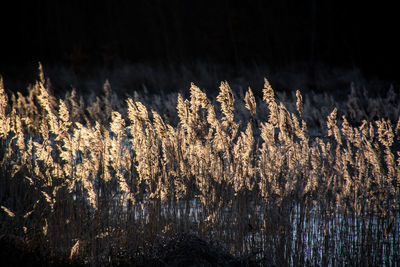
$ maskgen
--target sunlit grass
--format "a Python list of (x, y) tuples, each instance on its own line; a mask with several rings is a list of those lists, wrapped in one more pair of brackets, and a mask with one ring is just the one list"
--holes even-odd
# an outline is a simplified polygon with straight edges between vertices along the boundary
[[(28, 94), (8, 94), (0, 82), (1, 210), (1, 233), (17, 236), (47, 252), (100, 264), (109, 261), (121, 252), (140, 256), (146, 246), (162, 236), (178, 232), (190, 232), (210, 240), (218, 240), (235, 255), (248, 256), (260, 262), (279, 265), (341, 265), (350, 262), (362, 265), (394, 265), (399, 262), (400, 248), (399, 233), (400, 161), (399, 142), (400, 120), (391, 121), (388, 117), (400, 110), (400, 105), (392, 89), (386, 99), (360, 99), (353, 88), (344, 112), (333, 107), (326, 118), (320, 117), (325, 105), (335, 106), (333, 99), (316, 95), (302, 96), (298, 90), (292, 99), (282, 94), (277, 102), (276, 93), (266, 79), (263, 89), (256, 92), (249, 88), (240, 100), (227, 83), (222, 81), (217, 99), (211, 99), (193, 83), (190, 88), (190, 97), (186, 100), (180, 93), (174, 101), (167, 98), (152, 109), (151, 97), (138, 94), (124, 101), (114, 95), (108, 82), (104, 86), (104, 95), (85, 101), (73, 91), (58, 100), (52, 93), (41, 72), (40, 79), (28, 89)], [(172, 104), (176, 106), (176, 115), (158, 113)], [(310, 105), (311, 101), (321, 101), (321, 107)], [(389, 116), (375, 120), (371, 119), (382, 114)], [(351, 116), (338, 117), (338, 113)]]

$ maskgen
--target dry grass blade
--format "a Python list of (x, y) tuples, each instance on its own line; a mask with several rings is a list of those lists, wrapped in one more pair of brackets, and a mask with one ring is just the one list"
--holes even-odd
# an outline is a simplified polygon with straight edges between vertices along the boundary
[(2, 205), (0, 206), (3, 211), (6, 212), (9, 217), (15, 217), (15, 215), (12, 211), (5, 207), (5, 206)]

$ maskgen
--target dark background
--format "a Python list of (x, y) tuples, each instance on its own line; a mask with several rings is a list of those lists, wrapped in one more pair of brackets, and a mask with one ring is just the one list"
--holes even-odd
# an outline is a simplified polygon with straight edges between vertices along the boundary
[(293, 1), (286, 0), (274, 1), (259, 0), (249, 1), (226, 0), (220, 1), (153, 0), (139, 1), (90, 1), (86, 0), (74, 1), (35, 0), (31, 1), (11, 1), (0, 8), (0, 43), (0, 72), (6, 82), (19, 81), (29, 82), (35, 74), (39, 60), (45, 66), (67, 66), (77, 75), (83, 77), (93, 69), (99, 67), (111, 69), (127, 63), (162, 64), (189, 64), (196, 61), (224, 64), (233, 68), (240, 66), (266, 66), (275, 71), (300, 62), (306, 66), (303, 70), (311, 80), (320, 63), (333, 68), (359, 68), (364, 76), (398, 83), (400, 79), (397, 66), (399, 61), (398, 21), (396, 8), (386, 2), (365, 3), (360, 4), (331, 0), (321, 1), (315, 0)]

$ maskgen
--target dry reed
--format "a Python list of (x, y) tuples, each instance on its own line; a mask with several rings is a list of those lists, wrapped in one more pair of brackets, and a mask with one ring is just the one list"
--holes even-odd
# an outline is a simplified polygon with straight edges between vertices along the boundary
[[(160, 234), (183, 231), (192, 232), (207, 238), (217, 239), (235, 254), (252, 256), (259, 262), (280, 265), (340, 265), (347, 263), (394, 266), (399, 263), (399, 231), (400, 161), (399, 143), (400, 119), (396, 123), (384, 118), (374, 121), (364, 121), (359, 126), (351, 124), (346, 116), (338, 119), (339, 109), (334, 108), (327, 118), (327, 135), (313, 135), (306, 122), (313, 123), (313, 113), (320, 115), (297, 90), (293, 103), (276, 102), (274, 91), (267, 80), (262, 91), (264, 104), (257, 101), (250, 87), (243, 98), (249, 121), (238, 121), (237, 106), (234, 93), (227, 82), (222, 82), (216, 100), (221, 107), (219, 112), (202, 90), (192, 83), (188, 100), (181, 95), (177, 97), (177, 124), (168, 123), (165, 117), (138, 100), (129, 97), (126, 110), (118, 106), (108, 81), (104, 86), (105, 96), (96, 98), (91, 104), (86, 104), (73, 92), (64, 99), (54, 98), (42, 72), (39, 81), (31, 87), (28, 96), (7, 94), (0, 79), (1, 209), (1, 233), (11, 232), (41, 246), (52, 253), (63, 253), (72, 258), (80, 256), (93, 263), (103, 263), (118, 254), (121, 249), (136, 254)], [(353, 121), (361, 108), (353, 88), (348, 106)], [(267, 120), (259, 117), (267, 113)], [(267, 106), (267, 111), (257, 112)], [(319, 123), (311, 125), (315, 130)]]

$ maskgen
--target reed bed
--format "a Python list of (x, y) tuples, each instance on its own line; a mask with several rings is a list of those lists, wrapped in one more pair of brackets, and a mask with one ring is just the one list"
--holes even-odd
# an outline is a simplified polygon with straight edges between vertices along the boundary
[[(345, 265), (396, 266), (400, 265), (400, 134), (400, 97), (391, 89), (385, 98), (361, 98), (354, 86), (345, 104), (336, 102), (327, 95), (302, 96), (298, 90), (293, 96), (276, 93), (266, 79), (263, 89), (255, 93), (250, 88), (245, 92), (233, 92), (227, 82), (222, 82), (218, 96), (210, 100), (200, 88), (192, 84), (187, 99), (181, 94), (163, 99), (137, 93), (123, 101), (114, 94), (109, 83), (104, 83), (104, 95), (85, 100), (74, 91), (68, 92), (64, 98), (55, 98), (41, 71), (38, 81), (28, 88), (28, 94), (7, 93), (0, 80), (0, 205), (0, 233), (16, 237), (37, 248), (46, 255), (77, 259), (89, 265), (116, 264), (124, 259), (133, 264), (144, 255), (157, 254), (151, 246), (160, 239), (179, 233), (188, 233), (216, 242), (233, 255), (260, 265), (293, 266), (341, 266)], [(314, 101), (320, 101), (320, 106), (313, 105)]]

